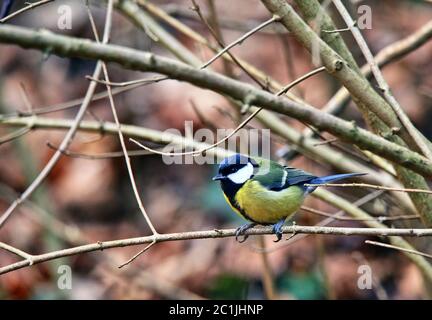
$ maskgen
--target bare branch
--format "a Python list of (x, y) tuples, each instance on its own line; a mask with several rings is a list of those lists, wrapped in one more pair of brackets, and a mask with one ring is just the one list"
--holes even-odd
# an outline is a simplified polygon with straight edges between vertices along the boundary
[[(176, 233), (153, 235), (149, 236), (108, 241), (102, 241), (39, 255), (32, 256), (34, 265), (63, 257), (71, 256), (84, 253), (104, 250), (114, 248), (147, 244), (154, 242), (161, 242), (200, 239), (208, 239), (234, 237), (237, 229), (224, 229), (222, 230), (216, 229), (214, 230)], [(362, 228), (328, 227), (305, 226), (293, 225), (295, 226), (286, 226), (281, 230), (285, 234), (316, 234), (331, 235), (352, 236), (356, 235), (367, 236), (396, 236), (421, 237), (432, 236), (432, 229), (407, 229), (385, 228)], [(0, 275), (32, 265), (29, 260), (24, 260), (0, 268)], [(273, 232), (271, 227), (256, 227), (246, 231), (245, 235), (269, 235)]]
[(432, 151), (426, 143), (423, 136), (421, 136), (408, 117), (405, 113), (400, 105), (393, 95), (388, 84), (384, 78), (366, 42), (359, 29), (355, 24), (354, 21), (343, 4), (340, 0), (332, 0), (345, 22), (349, 27), (356, 41), (367, 61), (376, 80), (388, 102), (398, 117), (401, 122), (424, 155), (430, 160), (432, 160)]
[(69, 56), (77, 56), (91, 58), (99, 58), (109, 61), (121, 63), (125, 68), (132, 68), (136, 70), (161, 72), (175, 79), (186, 80), (191, 83), (228, 95), (235, 99), (243, 101), (248, 97), (253, 99), (252, 103), (259, 105), (268, 109), (292, 116), (300, 120), (313, 125), (319, 129), (327, 131), (344, 140), (356, 144), (360, 147), (374, 152), (405, 167), (409, 168), (425, 176), (432, 176), (432, 162), (418, 154), (358, 127), (354, 123), (343, 120), (315, 109), (286, 99), (276, 98), (271, 94), (235, 80), (223, 76), (210, 71), (200, 70), (158, 55), (140, 52), (136, 50), (112, 45), (96, 44), (90, 41), (65, 36), (55, 35), (45, 31), (30, 31), (24, 28), (5, 25), (0, 27), (0, 42), (8, 42), (17, 43), (35, 48), (43, 48), (50, 46), (51, 52)]

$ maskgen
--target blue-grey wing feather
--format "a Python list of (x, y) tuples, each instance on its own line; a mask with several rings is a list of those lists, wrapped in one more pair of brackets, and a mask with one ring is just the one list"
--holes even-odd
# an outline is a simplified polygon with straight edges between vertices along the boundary
[(309, 182), (310, 181), (316, 178), (317, 177), (313, 175), (300, 169), (293, 168), (289, 167), (284, 167), (284, 168), (288, 175), (286, 180), (285, 187), (285, 188), (292, 185), (296, 185)]

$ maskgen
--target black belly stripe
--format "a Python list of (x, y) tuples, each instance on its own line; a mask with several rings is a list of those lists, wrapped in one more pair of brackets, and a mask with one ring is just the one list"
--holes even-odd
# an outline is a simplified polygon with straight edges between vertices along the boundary
[(257, 224), (263, 224), (258, 222), (253, 219), (248, 215), (246, 213), (242, 208), (240, 208), (234, 198), (229, 197), (227, 194), (225, 194), (227, 197), (231, 205), (238, 210), (243, 217), (248, 220)]
[(248, 220), (257, 224), (261, 224), (253, 219), (248, 215), (246, 213), (242, 208), (240, 208), (235, 199), (235, 196), (237, 192), (243, 185), (234, 184), (234, 183), (227, 181), (222, 181), (221, 183), (221, 187), (223, 191), (223, 192), (229, 201), (232, 206), (237, 209), (244, 218)]

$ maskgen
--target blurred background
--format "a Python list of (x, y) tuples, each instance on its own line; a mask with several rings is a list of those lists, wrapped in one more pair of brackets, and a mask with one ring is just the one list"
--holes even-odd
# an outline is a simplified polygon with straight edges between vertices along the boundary
[[(129, 247), (79, 255), (44, 263), (0, 276), (0, 299), (221, 299), (225, 298), (248, 299), (415, 299), (427, 297), (420, 271), (400, 252), (364, 245), (364, 237), (343, 237), (315, 235), (274, 244), (272, 236), (251, 238), (243, 244), (236, 243), (233, 238), (168, 242), (157, 244), (130, 265), (120, 269), (116, 268), (139, 251), (141, 247)], [(79, 132), (69, 149), (79, 156), (63, 156), (53, 171), (31, 199), (19, 207), (1, 230), (0, 239), (34, 255), (86, 243), (147, 235), (151, 234), (135, 201), (123, 158), (87, 159), (82, 156), (121, 151), (117, 136)], [(162, 233), (207, 230), (240, 226), (243, 221), (233, 213), (224, 200), (218, 184), (211, 180), (217, 165), (165, 165), (159, 155), (132, 157), (132, 164), (144, 206), (157, 230)], [(34, 109), (46, 107), (83, 97), (89, 83), (84, 76), (92, 74), (96, 62), (78, 59), (65, 59), (45, 53), (0, 44), (0, 114), (7, 114), (26, 110), (22, 87)], [(184, 133), (185, 121), (193, 121), (194, 129), (235, 128), (234, 109), (223, 96), (187, 84), (170, 80), (130, 90), (114, 97), (121, 122), (163, 131), (172, 127)], [(37, 129), (13, 141), (0, 144), (0, 212), (4, 212), (11, 202), (24, 191), (54, 152), (46, 143), (59, 146), (65, 131)], [(428, 138), (432, 138), (431, 118), (432, 114), (432, 44), (429, 43), (384, 69), (384, 74), (397, 98), (414, 123)], [(276, 27), (268, 27), (232, 50), (235, 55), (251, 63), (285, 85), (313, 69), (309, 54), (287, 33)], [(373, 28), (363, 32), (373, 53), (419, 29), (432, 18), (432, 4), (427, 1), (356, 1), (352, 8), (364, 3), (372, 8)], [(56, 1), (16, 17), (8, 23), (34, 28), (45, 28), (57, 33), (93, 39), (84, 1)], [(217, 1), (213, 2), (219, 17), (223, 38), (229, 43), (268, 18), (269, 14), (259, 0)], [(175, 58), (170, 52), (132, 24), (128, 18), (115, 12), (111, 42)], [(328, 75), (322, 73), (298, 85), (293, 91), (313, 106), (322, 108), (339, 87)], [(154, 1), (155, 4), (215, 44), (206, 27), (192, 10), (190, 1)], [(214, 54), (163, 22), (155, 19), (203, 62)], [(382, 196), (364, 205), (365, 210), (377, 214), (404, 214), (388, 198)], [(114, 121), (106, 98), (91, 103), (86, 120)], [(289, 164), (319, 175), (333, 172), (333, 168), (297, 155)], [(142, 78), (150, 75), (125, 70), (115, 65), (109, 65), (111, 81), (119, 82)], [(357, 285), (360, 265), (369, 265), (373, 273), (373, 290), (360, 290)], [(72, 30), (58, 30), (59, 5), (70, 5), (73, 15)], [(58, 285), (60, 265), (70, 265), (73, 277), (71, 290), (60, 290)], [(104, 27), (105, 1), (89, 1), (100, 33)], [(295, 219), (298, 224), (313, 225), (325, 218), (302, 211)], [(271, 148), (273, 159), (291, 147), (275, 135)], [(361, 116), (351, 102), (340, 116), (362, 123)], [(69, 108), (41, 116), (72, 119), (78, 108)], [(338, 210), (310, 197), (305, 205), (330, 213)], [(345, 190), (333, 190), (353, 201), (366, 194), (366, 190)], [(18, 261), (16, 256), (0, 250), (0, 267)], [(350, 34), (346, 32), (345, 39), (360, 63), (364, 63)], [(210, 1), (198, 0), (205, 17), (211, 12)], [(281, 118), (300, 131), (305, 125), (287, 117)], [(236, 78), (252, 83), (248, 77), (234, 67), (232, 71)], [(340, 221), (333, 224), (340, 226), (363, 226), (360, 222)], [(227, 72), (221, 59), (211, 66), (216, 71)], [(0, 125), (0, 135), (5, 136), (17, 129)], [(23, 6), (24, 1), (15, 1), (13, 11)], [(136, 146), (128, 142), (128, 149), (135, 150)], [(260, 127), (260, 123), (252, 122), (251, 127)], [(334, 12), (335, 21), (344, 27)], [(97, 91), (105, 91), (101, 84)]]

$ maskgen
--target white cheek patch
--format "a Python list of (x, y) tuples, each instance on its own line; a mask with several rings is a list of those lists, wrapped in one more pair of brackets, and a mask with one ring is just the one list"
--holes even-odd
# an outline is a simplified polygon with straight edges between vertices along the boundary
[(248, 163), (248, 164), (236, 172), (228, 175), (227, 177), (233, 182), (237, 184), (242, 184), (252, 177), (253, 173), (253, 165), (250, 163)]

